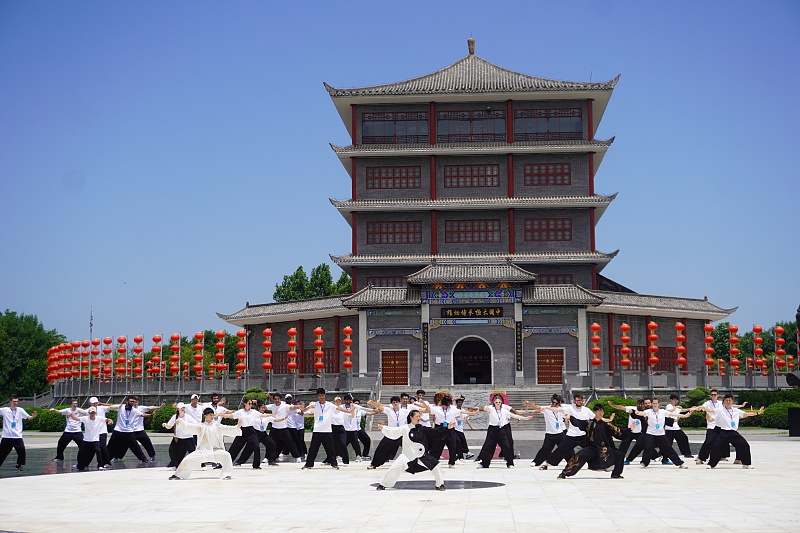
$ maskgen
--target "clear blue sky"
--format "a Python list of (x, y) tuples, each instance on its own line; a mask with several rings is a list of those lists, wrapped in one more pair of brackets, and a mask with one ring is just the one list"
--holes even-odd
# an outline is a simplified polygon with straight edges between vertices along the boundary
[(602, 251), (622, 250), (602, 273), (640, 293), (703, 298), (723, 307), (741, 307), (730, 319), (742, 328), (792, 319), (800, 302), (797, 143), (800, 76), (800, 2), (473, 2), (53, 2), (9, 0), (0, 3), (0, 163), (2, 260), (0, 264), (0, 308), (33, 314), (72, 340), (87, 338), (90, 309), (94, 311), (95, 336), (171, 334), (226, 327), (214, 314), (270, 301), (276, 283), (301, 264), (307, 269), (351, 250), (349, 227), (327, 199), (350, 197), (349, 178), (327, 144), (349, 145), (349, 137), (321, 83), (344, 87), (389, 83), (433, 72), (466, 56), (468, 37), (477, 39), (476, 54), (500, 66), (531, 75), (574, 81), (605, 81), (622, 74), (596, 137), (617, 136), (597, 175), (597, 193), (620, 193), (597, 225), (597, 247)]

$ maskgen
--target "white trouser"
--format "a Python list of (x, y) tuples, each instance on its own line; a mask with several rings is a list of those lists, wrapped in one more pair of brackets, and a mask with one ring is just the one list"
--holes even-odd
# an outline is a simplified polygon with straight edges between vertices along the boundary
[(176, 476), (182, 479), (187, 479), (191, 474), (193, 470), (199, 467), (204, 463), (216, 462), (222, 464), (222, 468), (219, 478), (231, 476), (233, 469), (231, 455), (225, 450), (220, 449), (211, 451), (207, 450), (197, 450), (187, 455), (181, 462), (175, 473)]
[[(405, 456), (401, 454), (393, 463), (381, 482), (382, 486), (390, 488), (395, 485), (400, 474), (405, 471), (407, 467), (407, 463), (412, 461)], [(431, 471), (435, 479), (435, 483), (437, 487), (443, 485), (444, 483), (440, 467), (438, 465)]]

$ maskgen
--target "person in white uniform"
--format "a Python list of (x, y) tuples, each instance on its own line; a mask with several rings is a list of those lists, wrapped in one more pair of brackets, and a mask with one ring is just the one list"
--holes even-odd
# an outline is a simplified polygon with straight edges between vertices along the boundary
[[(554, 449), (558, 447), (567, 429), (562, 412), (539, 410), (545, 417), (545, 437), (541, 447), (534, 458), (531, 463), (531, 467), (539, 467), (543, 470), (547, 469), (546, 461)], [(560, 395), (554, 394), (551, 398), (551, 407), (560, 407), (563, 399)], [(530, 406), (532, 402), (523, 401), (523, 404)]]
[(186, 421), (188, 417), (179, 418), (177, 422), (187, 434), (197, 435), (197, 449), (184, 458), (175, 472), (169, 479), (173, 480), (186, 479), (191, 475), (193, 470), (204, 463), (214, 462), (222, 465), (220, 479), (231, 479), (233, 469), (231, 455), (225, 450), (223, 438), (227, 436), (235, 437), (241, 435), (241, 419), (236, 426), (225, 426), (214, 422), (215, 414), (214, 410), (209, 407), (203, 411), (204, 420), (202, 424), (197, 424)]
[[(74, 419), (78, 416), (85, 416), (88, 414), (85, 410), (78, 408), (78, 399), (72, 398), (70, 407), (58, 410), (54, 408), (49, 409), (52, 412), (57, 412), (65, 416), (66, 420), (66, 426), (57, 444), (56, 456), (53, 461), (64, 461), (64, 451), (70, 442), (74, 442), (80, 450), (81, 444), (83, 440), (83, 434), (80, 421)], [(75, 416), (67, 416), (71, 414)]]
[(85, 429), (77, 459), (77, 464), (73, 465), (72, 469), (78, 471), (84, 471), (91, 461), (95, 455), (97, 459), (98, 470), (105, 470), (103, 459), (103, 454), (100, 442), (100, 433), (102, 429), (106, 427), (108, 423), (113, 423), (112, 419), (104, 419), (97, 416), (97, 407), (90, 407), (86, 415), (78, 417), (70, 413), (66, 416), (72, 421), (83, 425)]
[(492, 405), (486, 406), (482, 409), (489, 414), (489, 420), (486, 439), (479, 454), (481, 461), (477, 468), (488, 468), (498, 444), (500, 445), (502, 455), (506, 462), (507, 468), (514, 468), (514, 457), (510, 427), (506, 428), (509, 424), (511, 418), (522, 420), (532, 420), (532, 416), (523, 416), (513, 413), (511, 407), (504, 403), (503, 395), (495, 394), (492, 399)]
[[(671, 446), (673, 441), (677, 442), (680, 452), (684, 458), (694, 458), (691, 452), (688, 437), (679, 425), (679, 419), (672, 419), (668, 419), (666, 423), (666, 433), (667, 441)], [(682, 413), (690, 410), (679, 405), (679, 397), (675, 394), (670, 394), (670, 403), (666, 405), (665, 410), (670, 413), (675, 412)], [(670, 420), (673, 420), (672, 424), (670, 424)]]
[(314, 416), (314, 427), (311, 441), (309, 445), (307, 457), (303, 469), (313, 468), (316, 457), (319, 451), (320, 446), (324, 447), (327, 458), (330, 465), (333, 469), (339, 469), (336, 458), (335, 446), (332, 431), (333, 413), (336, 411), (344, 411), (344, 409), (326, 401), (326, 392), (324, 388), (317, 388), (317, 393), (318, 402), (312, 402), (301, 411), (303, 412), (312, 411)]
[(732, 394), (726, 394), (720, 407), (712, 410), (704, 406), (698, 408), (712, 416), (716, 425), (719, 429), (710, 451), (709, 461), (707, 467), (713, 469), (718, 463), (725, 453), (729, 451), (732, 444), (736, 452), (736, 459), (745, 469), (752, 468), (750, 447), (746, 440), (738, 432), (740, 419), (760, 415), (764, 410), (763, 406), (757, 411), (745, 412), (734, 406)]
[[(546, 462), (542, 463), (540, 469), (545, 470), (549, 466), (555, 466), (559, 464), (562, 459), (570, 460), (574, 454), (577, 446), (583, 447), (585, 443), (586, 435), (585, 431), (580, 429), (577, 425), (569, 424), (565, 435), (554, 451), (551, 453)], [(574, 403), (570, 404), (562, 403), (559, 407), (547, 406), (540, 406), (530, 403), (526, 404), (537, 410), (541, 410), (569, 415), (576, 420), (589, 420), (594, 417), (593, 412), (584, 406), (584, 397), (580, 394), (574, 394)]]
[(443, 476), (437, 459), (427, 453), (427, 441), (426, 432), (430, 430), (421, 426), (420, 411), (412, 410), (407, 416), (406, 424), (399, 427), (386, 427), (379, 423), (378, 428), (389, 439), (401, 439), (402, 445), (402, 453), (394, 462), (384, 476), (375, 489), (379, 491), (394, 487), (400, 474), (404, 471), (413, 474), (427, 470), (431, 471), (435, 480), (435, 491), (445, 491)]
[(273, 395), (273, 403), (265, 406), (275, 418), (272, 424), (269, 434), (270, 439), (274, 442), (276, 449), (276, 456), (284, 452), (288, 453), (294, 458), (296, 462), (301, 462), (300, 455), (294, 438), (289, 427), (290, 415), (295, 409), (291, 404), (282, 401), (281, 395), (277, 393)]
[(675, 412), (671, 413), (659, 408), (661, 402), (656, 398), (652, 398), (652, 408), (645, 411), (636, 411), (637, 416), (647, 416), (647, 428), (645, 432), (643, 444), (644, 448), (642, 462), (642, 467), (648, 467), (655, 447), (657, 446), (661, 452), (663, 458), (682, 469), (688, 468), (683, 461), (669, 444), (667, 441), (665, 433), (665, 424), (667, 418), (687, 418), (691, 413), (683, 414)]
[(0, 414), (3, 418), (3, 423), (2, 438), (0, 438), (0, 467), (12, 449), (16, 451), (17, 457), (16, 470), (21, 471), (26, 463), (26, 451), (23, 439), (23, 420), (36, 417), (38, 413), (34, 412), (31, 416), (22, 408), (18, 406), (18, 397), (12, 396), (10, 400), (10, 407), (0, 407)]
[(105, 405), (101, 405), (97, 397), (91, 397), (89, 400), (90, 407), (95, 407), (97, 414), (97, 418), (103, 419), (104, 423), (100, 428), (99, 435), (99, 441), (104, 463), (104, 468), (108, 469), (112, 467), (110, 454), (107, 448), (108, 428), (108, 422), (107, 414), (109, 407)]
[(172, 416), (168, 422), (162, 423), (162, 427), (169, 429), (173, 429), (173, 438), (170, 442), (168, 453), (171, 460), (167, 466), (174, 469), (178, 467), (185, 456), (193, 452), (196, 448), (194, 436), (183, 429), (177, 422), (177, 420), (186, 417), (184, 402), (179, 402), (176, 407), (176, 413)]

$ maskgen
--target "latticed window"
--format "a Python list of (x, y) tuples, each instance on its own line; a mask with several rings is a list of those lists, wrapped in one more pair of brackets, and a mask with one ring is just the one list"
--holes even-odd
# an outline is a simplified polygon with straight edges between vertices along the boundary
[(571, 185), (571, 167), (570, 163), (533, 163), (531, 164), (525, 164), (523, 168), (525, 186), (548, 186)]
[(581, 140), (583, 136), (582, 129), (582, 108), (557, 108), (555, 109), (533, 109), (515, 110), (514, 115), (514, 141), (539, 141), (562, 140)]
[(450, 188), (494, 187), (499, 187), (499, 165), (444, 165), (444, 188)]
[(448, 243), (487, 243), (500, 241), (500, 220), (451, 220), (445, 222), (445, 241)]
[(506, 115), (504, 110), (478, 110), (474, 111), (445, 111), (437, 113), (437, 142), (444, 143), (485, 142), (498, 142), (506, 140)]
[(535, 218), (533, 219), (525, 219), (524, 225), (525, 237), (525, 241), (535, 242), (548, 241), (572, 241), (572, 220), (568, 218)]
[(564, 285), (573, 283), (573, 276), (570, 274), (538, 274), (537, 277), (537, 284), (542, 285)]
[(367, 244), (420, 244), (422, 241), (422, 226), (421, 221), (389, 221), (385, 222), (367, 222)]
[(418, 112), (394, 112), (366, 113), (362, 114), (362, 144), (416, 144), (429, 142), (428, 111)]
[(380, 167), (366, 167), (366, 189), (417, 189), (421, 188), (421, 167), (417, 166), (384, 166)]
[(407, 286), (406, 278), (402, 276), (373, 276), (375, 277), (368, 276), (366, 279), (368, 285), (371, 285), (375, 287), (397, 287), (401, 288)]

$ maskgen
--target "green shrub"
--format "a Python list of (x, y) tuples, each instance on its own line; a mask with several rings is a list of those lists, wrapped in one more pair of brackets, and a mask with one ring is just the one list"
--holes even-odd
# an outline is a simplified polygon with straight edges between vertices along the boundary
[(686, 399), (684, 403), (686, 404), (685, 407), (691, 407), (701, 405), (706, 401), (711, 398), (710, 393), (710, 389), (703, 387), (698, 387), (689, 391), (685, 395)]
[(264, 403), (268, 402), (268, 398), (266, 393), (259, 387), (252, 387), (247, 389), (246, 394), (243, 396), (242, 401), (248, 399), (253, 400)]
[(637, 406), (637, 400), (632, 398), (623, 398), (614, 396), (602, 398), (585, 406), (591, 410), (592, 410), (595, 403), (600, 402), (604, 408), (604, 417), (609, 418), (613, 412), (616, 414), (613, 423), (616, 426), (620, 428), (626, 428), (628, 421), (628, 413), (623, 410), (619, 410), (611, 407), (608, 403), (610, 401), (616, 405), (627, 406)]
[(66, 417), (60, 413), (56, 412), (52, 412), (47, 409), (43, 409), (38, 412), (37, 418), (32, 421), (38, 421), (38, 427), (39, 431), (50, 432), (63, 432), (66, 426)]
[(156, 410), (151, 411), (152, 417), (149, 418), (152, 430), (156, 432), (165, 433), (172, 433), (173, 429), (163, 428), (162, 423), (167, 423), (176, 412), (178, 410), (170, 405), (166, 405)]
[(738, 403), (748, 401), (748, 407), (760, 408), (762, 406), (766, 407), (781, 402), (800, 403), (800, 388), (783, 390), (775, 391), (751, 390), (741, 391), (738, 396)]
[(705, 414), (705, 412), (700, 411), (692, 413), (690, 417), (680, 419), (679, 423), (681, 427), (688, 428), (690, 427), (695, 428), (705, 428), (707, 425)]
[(778, 402), (766, 407), (762, 415), (752, 418), (761, 420), (759, 426), (782, 429), (788, 429), (788, 408), (793, 407), (800, 408), (800, 403), (788, 402)]
[[(36, 418), (29, 418), (23, 421), (23, 430), (31, 431), (35, 431), (39, 430), (40, 424), (40, 419), (38, 414), (37, 414)], [(47, 409), (42, 408), (30, 407), (24, 407), (25, 411), (30, 415), (36, 413), (42, 413), (40, 412)], [(2, 419), (1, 415), (0, 419)]]

